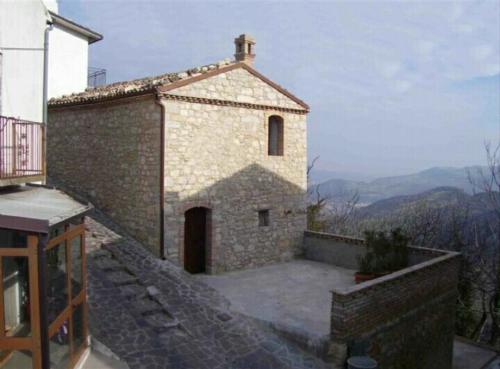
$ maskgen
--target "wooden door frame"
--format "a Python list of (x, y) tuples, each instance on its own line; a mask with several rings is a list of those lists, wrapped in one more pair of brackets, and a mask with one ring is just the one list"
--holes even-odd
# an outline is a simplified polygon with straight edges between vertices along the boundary
[(186, 222), (187, 218), (186, 215), (189, 211), (194, 209), (199, 208), (203, 209), (205, 213), (205, 247), (204, 254), (205, 252), (204, 265), (204, 273), (210, 274), (212, 271), (212, 259), (213, 255), (212, 244), (212, 236), (213, 232), (212, 227), (212, 209), (207, 206), (200, 205), (198, 206), (192, 206), (184, 210), (183, 215), (182, 238), (182, 265), (184, 270), (186, 270), (186, 233), (185, 235), (186, 227)]
[[(83, 222), (70, 230), (66, 224), (64, 233), (50, 240), (47, 245), (44, 251), (45, 252), (63, 243), (64, 243), (66, 259), (66, 283), (68, 291), (67, 304), (65, 308), (56, 318), (53, 322), (49, 323), (48, 334), (48, 341), (56, 333), (64, 322), (68, 322), (69, 351), (70, 357), (67, 369), (74, 368), (88, 347), (88, 341), (87, 290), (85, 240), (85, 226)], [(75, 238), (80, 238), (80, 251), (82, 258), (82, 287), (80, 292), (74, 298), (72, 295), (72, 285), (71, 281), (72, 273), (72, 266), (71, 243)], [(80, 304), (82, 307), (83, 319), (83, 342), (81, 347), (74, 349), (73, 328), (73, 313)]]
[[(0, 314), (2, 318), (0, 320), (0, 348), (14, 351), (31, 351), (32, 357), (33, 369), (37, 369), (41, 368), (42, 362), (41, 343), (40, 324), (40, 308), (39, 303), (40, 299), (38, 267), (39, 267), (38, 253), (39, 235), (27, 235), (27, 247), (11, 248), (0, 248)], [(26, 257), (28, 261), (30, 308), (30, 323), (31, 337), (8, 337), (5, 335), (4, 304), (3, 271), (3, 257)], [(13, 354), (9, 352), (7, 355)]]

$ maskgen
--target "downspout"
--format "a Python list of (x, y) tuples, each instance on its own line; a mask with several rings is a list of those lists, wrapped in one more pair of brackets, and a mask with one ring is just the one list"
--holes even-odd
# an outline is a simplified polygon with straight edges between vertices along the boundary
[(164, 238), (164, 224), (165, 220), (164, 215), (164, 185), (165, 177), (164, 179), (165, 167), (165, 108), (164, 104), (157, 90), (155, 96), (155, 103), (160, 106), (161, 115), (160, 124), (160, 178), (160, 199), (159, 197), (160, 205), (160, 258), (166, 259), (165, 251)]
[(43, 122), (44, 127), (43, 138), (43, 161), (44, 185), (47, 181), (47, 134), (48, 112), (48, 76), (49, 42), (49, 33), (53, 28), (53, 24), (49, 22), (44, 32), (44, 57), (43, 86)]

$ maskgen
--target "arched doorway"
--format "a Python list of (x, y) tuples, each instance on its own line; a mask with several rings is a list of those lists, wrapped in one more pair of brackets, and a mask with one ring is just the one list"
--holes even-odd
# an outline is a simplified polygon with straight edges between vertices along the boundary
[(202, 207), (194, 207), (185, 212), (184, 239), (184, 269), (190, 273), (202, 273), (206, 271), (207, 248), (209, 240), (208, 236), (209, 232), (208, 226), (209, 226), (208, 218), (209, 214), (209, 209)]

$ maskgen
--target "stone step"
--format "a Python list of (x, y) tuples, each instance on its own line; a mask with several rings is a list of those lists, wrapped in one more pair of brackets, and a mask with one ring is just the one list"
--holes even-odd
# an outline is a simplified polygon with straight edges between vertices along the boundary
[(97, 267), (105, 271), (110, 271), (125, 270), (125, 267), (115, 259), (102, 257), (102, 258), (97, 259), (95, 263)]
[(145, 316), (144, 319), (148, 325), (149, 325), (155, 330), (160, 333), (171, 329), (179, 327), (179, 322), (175, 319), (171, 317), (165, 312), (155, 312), (155, 313)]
[(151, 315), (155, 313), (163, 313), (164, 311), (162, 307), (155, 301), (148, 297), (133, 301), (133, 305), (136, 310), (142, 315)]
[(147, 291), (143, 286), (136, 283), (132, 284), (128, 284), (120, 286), (119, 287), (120, 292), (127, 298), (129, 299), (138, 300), (144, 298), (148, 295)]
[(99, 249), (94, 251), (89, 254), (92, 258), (96, 259), (103, 258), (111, 258), (112, 256), (112, 254), (108, 251), (103, 249)]
[(138, 278), (124, 270), (119, 270), (117, 271), (109, 272), (107, 275), (108, 279), (116, 285), (119, 286), (127, 285), (132, 284), (137, 284)]

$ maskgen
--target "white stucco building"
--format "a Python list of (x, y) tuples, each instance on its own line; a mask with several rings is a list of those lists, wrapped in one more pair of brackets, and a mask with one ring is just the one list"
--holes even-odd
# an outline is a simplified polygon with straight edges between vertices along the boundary
[(67, 19), (58, 14), (57, 0), (0, 0), (0, 115), (14, 117), (34, 121), (42, 121), (43, 117), (44, 40), (45, 32), (48, 27), (48, 98), (84, 91), (87, 86), (88, 62), (88, 54), (89, 44), (101, 40), (101, 35), (89, 29)]

